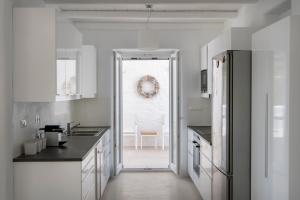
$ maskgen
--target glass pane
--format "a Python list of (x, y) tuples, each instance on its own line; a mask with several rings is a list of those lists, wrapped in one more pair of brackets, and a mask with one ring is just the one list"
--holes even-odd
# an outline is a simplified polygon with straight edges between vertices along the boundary
[(62, 96), (66, 95), (66, 66), (64, 60), (57, 60), (57, 95), (61, 95)]
[(66, 60), (66, 90), (67, 94), (73, 95), (77, 93), (76, 78), (76, 60)]
[(57, 94), (60, 95), (72, 95), (77, 93), (77, 77), (76, 65), (77, 61), (75, 60), (57, 60)]

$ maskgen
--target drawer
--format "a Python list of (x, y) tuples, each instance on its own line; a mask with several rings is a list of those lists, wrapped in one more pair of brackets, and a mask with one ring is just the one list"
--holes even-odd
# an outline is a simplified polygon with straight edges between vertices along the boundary
[(193, 173), (194, 175), (193, 166), (193, 158), (192, 154), (189, 153), (188, 156), (188, 172), (190, 177), (194, 182), (193, 178), (194, 180)]
[(194, 154), (193, 153), (193, 144), (194, 143), (190, 142), (188, 144), (188, 153)]
[(211, 178), (207, 175), (203, 169), (203, 168), (200, 167), (200, 176), (198, 182), (198, 189), (200, 193), (203, 200), (211, 200), (212, 198), (212, 182)]
[(82, 181), (84, 181), (89, 175), (92, 171), (95, 166), (94, 160), (90, 160), (92, 161), (87, 165), (89, 166), (87, 166), (83, 169), (82, 170)]
[(208, 159), (209, 160), (211, 161), (212, 159), (212, 148), (210, 144), (205, 140), (200, 137), (200, 152), (204, 154)]
[(194, 131), (188, 128), (188, 142), (192, 142), (193, 141), (193, 137)]
[(95, 157), (95, 152), (96, 152), (95, 148), (91, 150), (86, 157), (82, 162), (82, 169), (86, 168), (93, 158), (94, 161)]
[(86, 197), (88, 194), (90, 190), (92, 190), (95, 184), (95, 169), (93, 166), (87, 175), (83, 181), (82, 179), (82, 199), (86, 199)]
[(208, 160), (208, 158), (202, 153), (200, 153), (200, 165), (205, 172), (205, 174), (206, 172), (208, 176), (212, 177), (212, 164), (210, 160)]

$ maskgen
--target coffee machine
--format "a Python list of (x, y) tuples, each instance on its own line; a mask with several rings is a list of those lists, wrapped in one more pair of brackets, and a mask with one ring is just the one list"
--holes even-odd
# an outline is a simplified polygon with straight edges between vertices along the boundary
[(60, 125), (45, 125), (44, 132), (45, 130), (45, 135), (47, 139), (47, 146), (63, 146), (68, 140), (67, 136), (64, 130), (64, 128), (61, 128)]

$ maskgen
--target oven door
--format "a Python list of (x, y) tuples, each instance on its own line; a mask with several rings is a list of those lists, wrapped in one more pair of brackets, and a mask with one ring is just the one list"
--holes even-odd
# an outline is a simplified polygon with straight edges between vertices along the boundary
[(193, 141), (193, 169), (195, 174), (199, 177), (200, 173), (200, 145), (197, 141)]

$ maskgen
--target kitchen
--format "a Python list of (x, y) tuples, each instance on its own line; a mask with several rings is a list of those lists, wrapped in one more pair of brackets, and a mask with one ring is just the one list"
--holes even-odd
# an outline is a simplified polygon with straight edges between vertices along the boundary
[[(81, 4), (60, 4), (56, 1), (17, 1), (1, 0), (1, 38), (1, 97), (1, 154), (1, 199), (16, 199), (14, 178), (18, 178), (14, 172), (14, 166), (23, 162), (12, 162), (13, 158), (18, 158), (23, 152), (23, 144), (35, 134), (36, 129), (55, 124), (66, 126), (68, 122), (80, 122), (81, 126), (109, 126), (113, 135), (113, 69), (112, 65), (114, 49), (138, 49), (144, 47), (166, 49), (175, 48), (180, 50), (181, 70), (181, 95), (181, 113), (178, 160), (178, 173), (181, 178), (191, 176), (203, 199), (214, 199), (214, 190), (209, 183), (213, 183), (213, 177), (209, 169), (213, 160), (210, 153), (204, 152), (204, 158), (208, 158), (208, 163), (204, 167), (205, 181), (194, 179), (190, 172), (190, 152), (189, 142), (193, 140), (194, 132), (204, 132), (199, 143), (208, 149), (212, 148), (206, 140), (208, 127), (212, 125), (213, 83), (213, 57), (227, 50), (250, 50), (261, 53), (253, 53), (252, 66), (252, 116), (251, 199), (297, 199), (298, 195), (297, 186), (299, 182), (299, 159), (297, 155), (299, 136), (295, 133), (297, 129), (298, 103), (297, 76), (299, 72), (297, 68), (289, 67), (297, 64), (297, 55), (290, 52), (298, 52), (297, 28), (297, 17), (287, 16), (299, 14), (298, 0), (287, 1), (279, 0), (275, 2), (266, 0), (241, 2), (238, 6), (227, 0), (220, 8), (220, 0), (210, 5), (205, 1), (194, 7), (201, 11), (188, 19), (178, 14), (176, 23), (167, 17), (162, 17), (153, 12), (150, 25), (151, 46), (145, 37), (145, 26), (148, 10), (144, 8), (144, 2), (137, 8), (144, 10), (142, 15), (133, 17), (125, 13), (123, 19), (112, 15), (109, 19), (95, 13), (90, 17), (86, 10), (109, 9), (110, 4), (105, 6)], [(61, 60), (84, 47), (91, 51), (87, 60), (93, 62), (83, 66), (92, 66), (87, 75), (85, 69), (80, 70), (78, 83), (82, 94), (69, 95), (67, 99), (57, 99), (55, 67), (57, 58), (56, 49), (59, 44), (62, 50), (71, 49), (62, 53)], [(13, 12), (12, 7), (16, 10), (28, 9), (49, 10), (49, 15), (33, 16), (39, 12)], [(70, 27), (74, 34), (64, 30), (60, 32), (56, 23), (64, 23), (63, 28)], [(222, 10), (210, 16), (200, 12), (205, 9), (210, 10)], [(65, 145), (76, 143), (76, 137), (83, 137), (89, 140), (87, 136), (73, 136)], [(113, 155), (109, 165), (111, 178), (114, 174)], [(113, 136), (108, 141), (111, 146), (107, 152), (113, 154)], [(168, 2), (164, 1), (153, 1), (153, 11), (156, 4)], [(275, 131), (269, 134), (265, 127), (272, 127)], [(52, 10), (62, 10), (62, 16), (55, 16), (58, 12)], [(201, 83), (207, 76), (207, 88)], [(277, 67), (273, 69), (261, 68), (268, 65)], [(191, 0), (192, 8), (187, 4), (187, 10), (195, 10)], [(27, 39), (23, 31), (31, 31)], [(271, 119), (273, 115), (276, 123), (276, 128)], [(17, 24), (14, 18), (19, 13)], [(36, 155), (47, 153), (47, 149)], [(289, 110), (283, 115), (284, 107)], [(272, 51), (279, 52), (273, 57)], [(74, 22), (69, 24), (64, 18)], [(58, 41), (61, 32), (63, 38)], [(267, 74), (274, 74), (274, 79)], [(17, 27), (21, 30), (13, 32)], [(88, 93), (83, 94), (84, 88)], [(23, 166), (19, 170), (26, 170)], [(265, 117), (265, 112), (270, 114)], [(268, 126), (263, 122), (268, 121)], [(175, 10), (179, 8), (173, 5)], [(44, 33), (42, 37), (39, 33)], [(61, 183), (67, 185), (71, 183)]]

